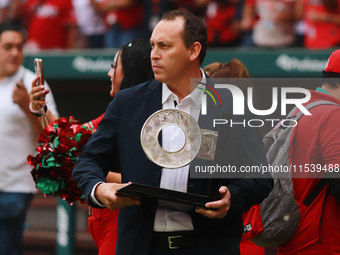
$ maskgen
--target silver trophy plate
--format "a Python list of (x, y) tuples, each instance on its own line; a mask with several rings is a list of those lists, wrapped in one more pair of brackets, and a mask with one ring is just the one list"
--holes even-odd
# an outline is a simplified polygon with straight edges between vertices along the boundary
[[(190, 163), (196, 156), (200, 150), (202, 137), (201, 136), (201, 131), (198, 124), (194, 118), (186, 112), (176, 109), (163, 109), (156, 112), (149, 117), (144, 124), (140, 136), (142, 148), (149, 159), (156, 164), (165, 168), (177, 168), (182, 167)], [(163, 149), (159, 143), (158, 138), (160, 132), (164, 127), (170, 125), (175, 125), (181, 128), (185, 135), (185, 142), (182, 148), (174, 152), (170, 152)]]
[(203, 129), (201, 129), (202, 139), (200, 150), (197, 155), (197, 158), (213, 161), (215, 156), (216, 144), (217, 146), (218, 132), (216, 131), (209, 130)]

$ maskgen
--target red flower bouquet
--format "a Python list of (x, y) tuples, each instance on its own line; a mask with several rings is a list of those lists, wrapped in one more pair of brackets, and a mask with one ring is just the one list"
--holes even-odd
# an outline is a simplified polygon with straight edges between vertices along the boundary
[(36, 149), (37, 155), (33, 156), (29, 154), (27, 163), (33, 167), (31, 173), (36, 184), (36, 187), (43, 192), (45, 196), (49, 195), (58, 196), (66, 201), (70, 204), (77, 200), (85, 202), (84, 196), (74, 180), (72, 176), (72, 171), (83, 149), (93, 132), (93, 130), (84, 126), (72, 117), (68, 118), (63, 117), (49, 123), (43, 131), (38, 141), (39, 145)]

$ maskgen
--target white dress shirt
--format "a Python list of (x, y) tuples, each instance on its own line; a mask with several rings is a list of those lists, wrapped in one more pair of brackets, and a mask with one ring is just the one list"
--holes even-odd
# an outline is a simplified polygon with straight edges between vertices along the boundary
[[(193, 230), (193, 224), (190, 216), (188, 213), (193, 207), (181, 204), (163, 201), (159, 201), (154, 224), (154, 231), (163, 232)], [(184, 111), (192, 116), (197, 122), (199, 116), (201, 105), (201, 101), (203, 90), (195, 89), (179, 103), (177, 95), (175, 95), (163, 82), (162, 87), (162, 109), (178, 109)], [(174, 169), (163, 168), (161, 177), (160, 186), (162, 188), (183, 192), (187, 192), (187, 187), (189, 172), (189, 165), (183, 167)], [(172, 125), (162, 128), (162, 148), (167, 151), (177, 151), (183, 146), (185, 138), (183, 131), (179, 127)], [(202, 70), (202, 75), (203, 79), (202, 82), (205, 82), (205, 75)], [(204, 88), (203, 84), (198, 86)]]

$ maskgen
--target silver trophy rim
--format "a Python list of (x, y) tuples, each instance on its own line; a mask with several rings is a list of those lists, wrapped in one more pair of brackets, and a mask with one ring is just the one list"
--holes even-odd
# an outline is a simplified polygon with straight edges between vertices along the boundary
[[(141, 145), (146, 156), (154, 163), (162, 167), (171, 169), (183, 167), (187, 165), (195, 158), (199, 151), (201, 146), (201, 130), (196, 120), (189, 114), (181, 110), (175, 109), (162, 109), (152, 114), (145, 122), (140, 135)], [(164, 150), (158, 142), (158, 136), (162, 129), (169, 125), (175, 125), (181, 128), (185, 135), (185, 141), (183, 147), (177, 151), (171, 152)], [(173, 118), (167, 118), (167, 115), (170, 116)]]

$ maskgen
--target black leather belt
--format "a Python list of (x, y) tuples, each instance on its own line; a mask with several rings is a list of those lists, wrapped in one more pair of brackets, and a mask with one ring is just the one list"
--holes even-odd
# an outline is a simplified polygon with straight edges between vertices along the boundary
[(153, 239), (154, 237), (154, 242), (168, 249), (180, 249), (193, 247), (195, 244), (194, 231), (180, 231), (176, 232), (154, 232)]

